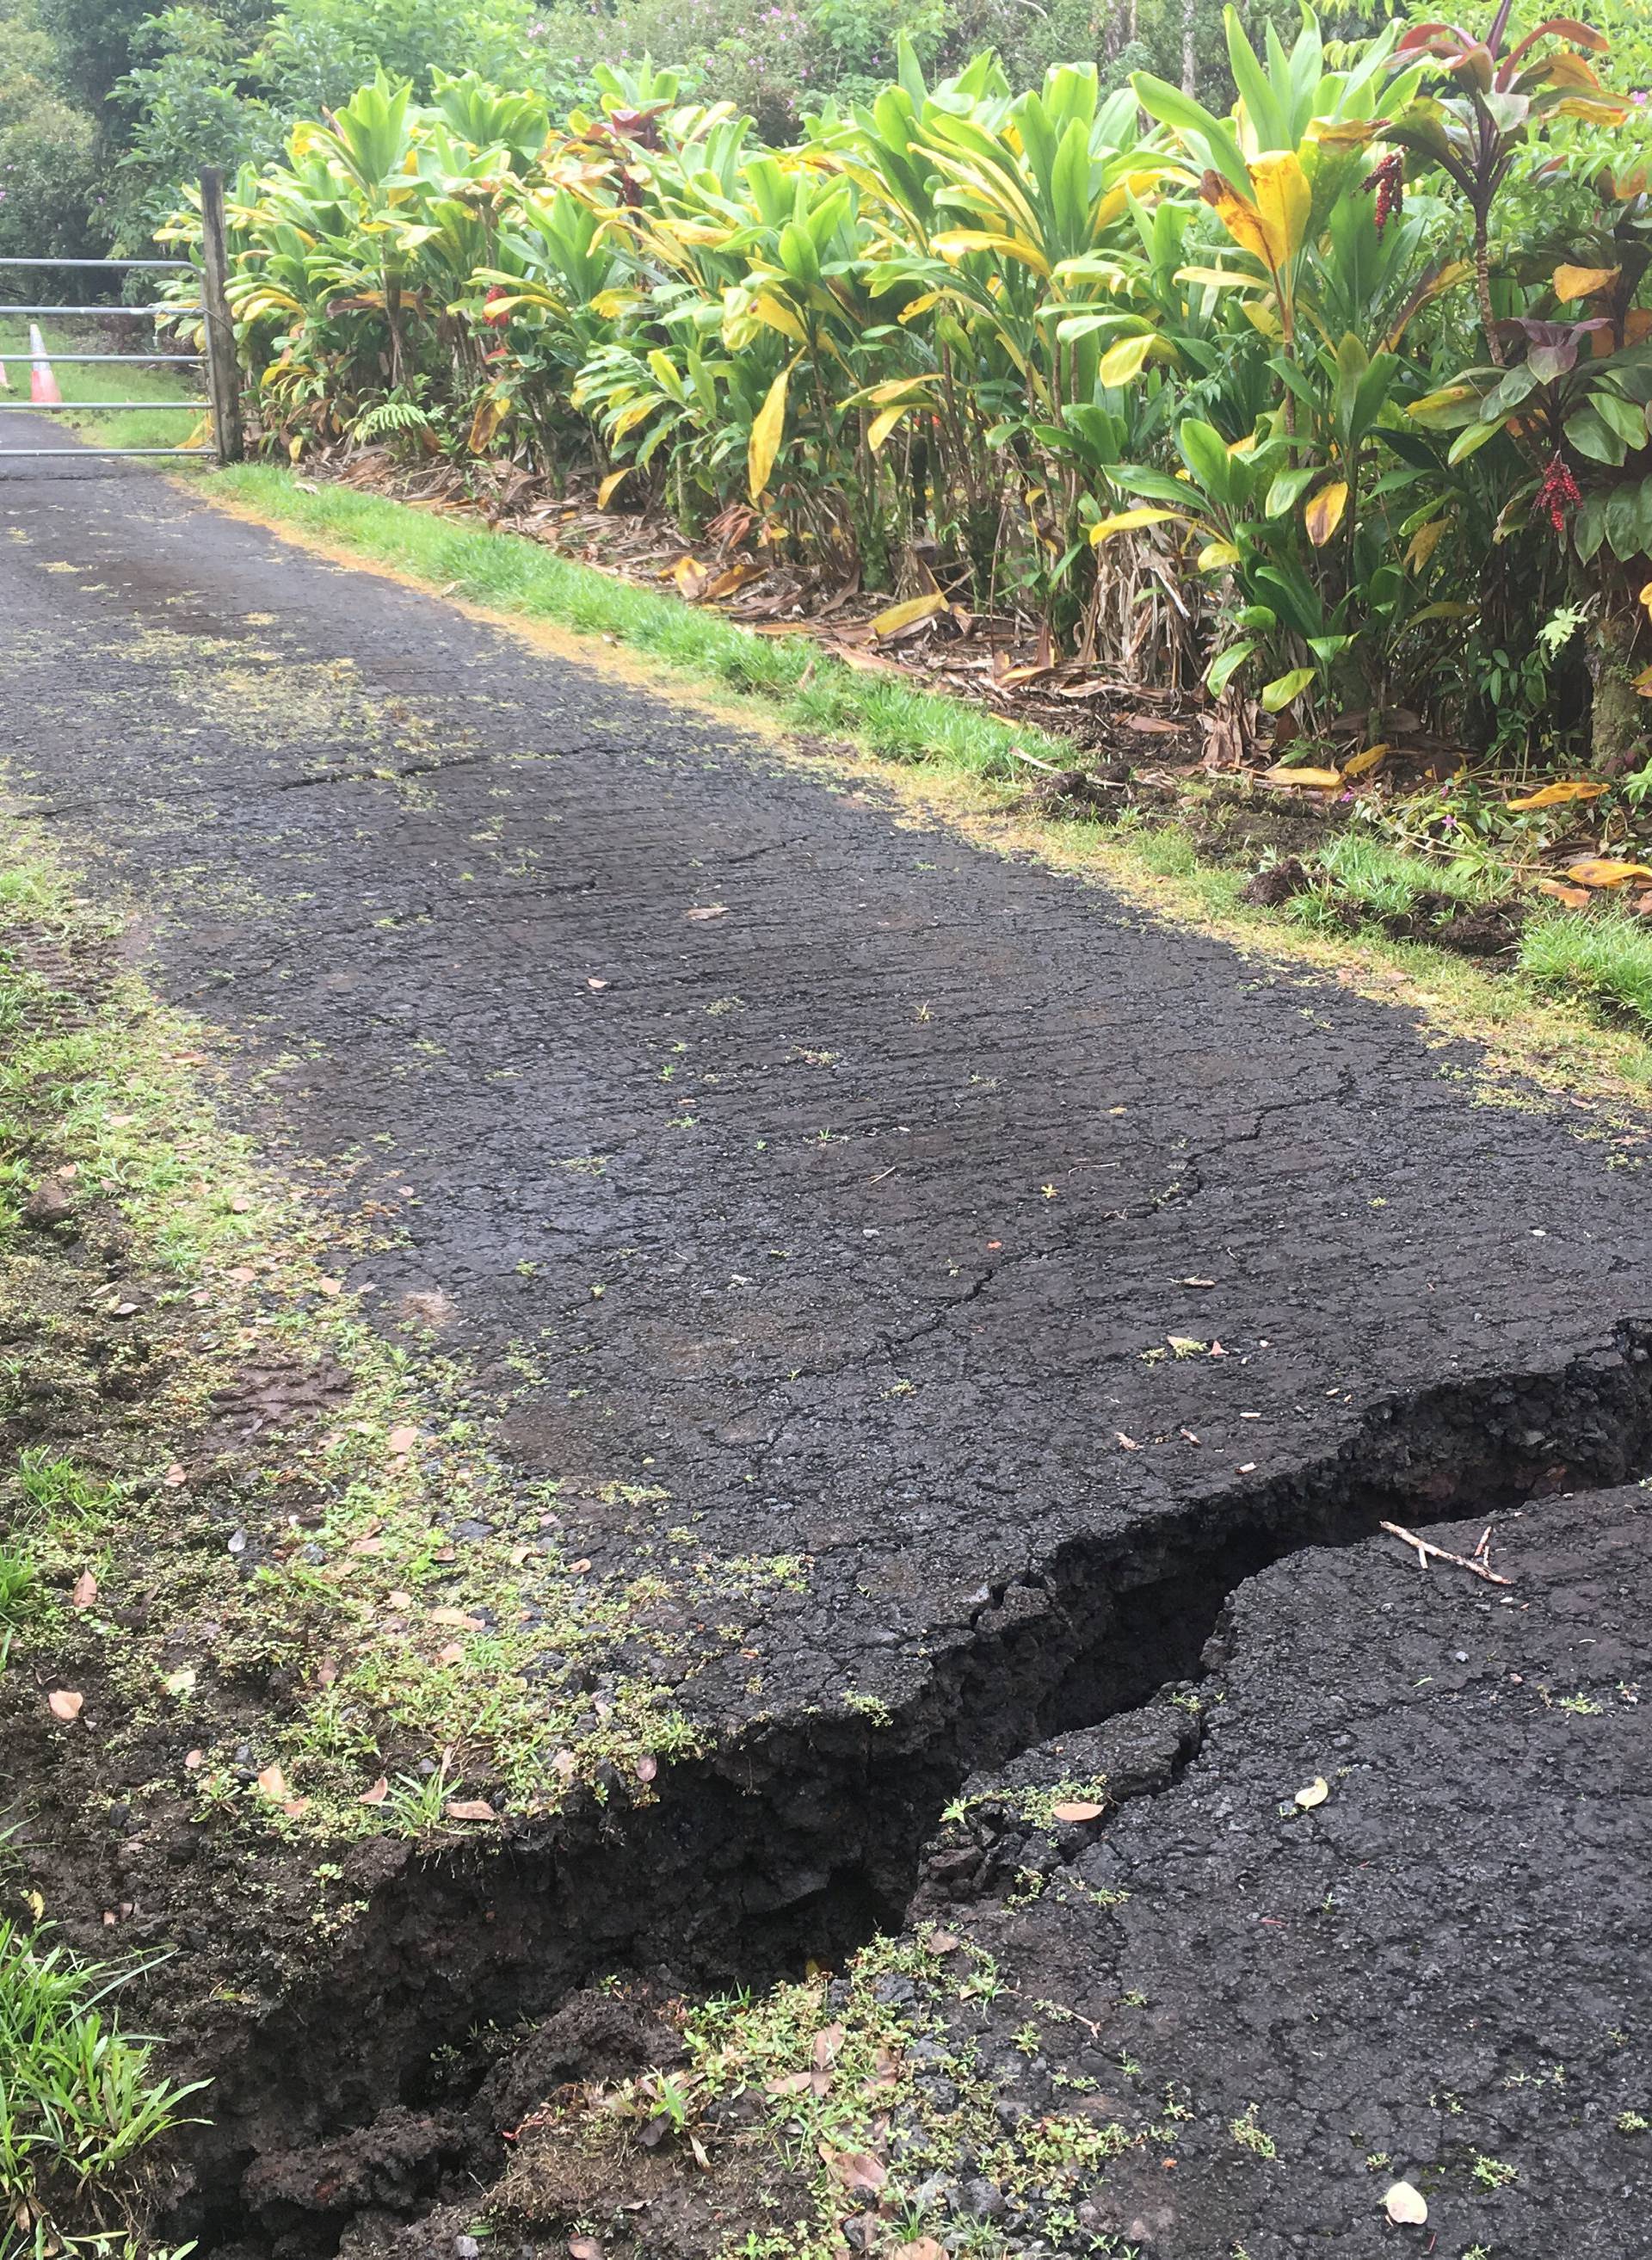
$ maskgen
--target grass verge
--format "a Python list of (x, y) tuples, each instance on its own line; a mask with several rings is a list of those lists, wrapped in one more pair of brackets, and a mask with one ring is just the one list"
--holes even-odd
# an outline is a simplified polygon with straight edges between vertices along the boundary
[[(1119, 826), (1073, 823), (1028, 810), (1016, 747), (1065, 768), (1073, 762), (1072, 744), (1010, 725), (982, 708), (852, 668), (802, 636), (772, 638), (558, 556), (524, 538), (491, 533), (354, 489), (308, 482), (271, 465), (247, 465), (212, 476), (202, 495), (326, 552), (479, 607), (500, 625), (590, 639), (564, 654), (611, 671), (633, 653), (662, 668), (675, 688), (750, 729), (793, 734), (792, 755), (840, 771), (860, 764), (917, 814), (944, 821), (989, 848), (1024, 854), (1104, 883), (1167, 920), (1214, 933), (1246, 953), (1292, 962), (1384, 1001), (1417, 1006), (1441, 1033), (1484, 1045), (1490, 1055), (1483, 1087), (1495, 1096), (1520, 1078), (1584, 1098), (1642, 1105), (1652, 1088), (1652, 993), (1644, 1006), (1556, 937), (1519, 973), (1496, 975), (1426, 942), (1388, 941), (1375, 925), (1426, 892), (1475, 894), (1428, 862), (1377, 842), (1341, 838), (1320, 851), (1327, 883), (1372, 926), (1350, 935), (1344, 920), (1312, 926), (1241, 901), (1249, 871), (1204, 862), (1186, 826), (1133, 814)], [(1579, 919), (1610, 934), (1592, 954), (1610, 960), (1625, 919)], [(796, 746), (796, 738), (837, 741), (829, 755)]]
[(139, 2239), (148, 2152), (159, 2139), (181, 2122), (183, 2105), (205, 2085), (170, 2083), (154, 2070), (152, 2042), (123, 2031), (105, 2005), (138, 1972), (78, 1963), (61, 1947), (0, 1919), (0, 2260), (71, 2251), (124, 2260), (143, 2249), (154, 2260), (182, 2260), (191, 2246), (166, 2256)]
[(43, 1713), (54, 1692), (75, 1699), (65, 1731), (90, 1729), (136, 1810), (309, 1841), (461, 1830), (511, 1813), (554, 1811), (581, 1785), (646, 1802), (657, 1765), (698, 1747), (675, 1690), (697, 1667), (741, 1645), (760, 1596), (805, 1576), (795, 1557), (724, 1557), (701, 1547), (678, 1507), (626, 1466), (601, 1496), (633, 1516), (608, 1564), (588, 1557), (554, 1481), (532, 1480), (490, 1448), (493, 1412), (415, 1323), (375, 1327), (323, 1258), (393, 1232), (380, 1206), (352, 1225), (263, 1171), (214, 1112), (210, 1033), (166, 1007), (114, 960), (109, 924), (41, 853), (0, 876), (0, 1442), (12, 1448), (0, 1485), (0, 1633), (9, 1663), (3, 1691)]

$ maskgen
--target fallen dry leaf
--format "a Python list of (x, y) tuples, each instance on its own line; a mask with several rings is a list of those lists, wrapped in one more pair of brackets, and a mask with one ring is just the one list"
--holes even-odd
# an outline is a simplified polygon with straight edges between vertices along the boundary
[(272, 1763), (256, 1776), (256, 1786), (262, 1794), (273, 1802), (284, 1805), (290, 1799), (290, 1792), (279, 1763)]
[(1311, 1784), (1298, 1790), (1295, 1794), (1294, 1802), (1299, 1807), (1305, 1810), (1314, 1808), (1324, 1803), (1329, 1796), (1328, 1784), (1323, 1777), (1316, 1777)]
[(922, 2237), (895, 2248), (891, 2260), (950, 2260), (947, 2249), (933, 2238)]
[(204, 1762), (205, 1755), (204, 1750), (198, 1748), (189, 1751), (182, 1761), (186, 1770), (191, 1771), (197, 1770)]
[(1087, 1800), (1070, 1800), (1056, 1804), (1051, 1808), (1054, 1818), (1061, 1822), (1075, 1824), (1092, 1820), (1101, 1816), (1105, 1809), (1101, 1804)]
[(813, 2066), (818, 2070), (827, 2069), (835, 2060), (846, 2035), (846, 2027), (840, 2022), (835, 2022), (818, 2031), (812, 2042), (811, 2055)]
[(1603, 857), (1586, 857), (1566, 867), (1566, 876), (1588, 888), (1615, 889), (1632, 878), (1652, 879), (1652, 867), (1642, 863)]
[(1597, 798), (1609, 790), (1606, 783), (1590, 780), (1563, 780), (1548, 784), (1534, 792), (1509, 801), (1505, 805), (1510, 811), (1521, 812)]
[(464, 1649), (461, 1643), (455, 1641), (446, 1645), (437, 1652), (435, 1662), (445, 1667), (450, 1667), (461, 1662), (464, 1655)]
[(491, 1821), (497, 1818), (495, 1810), (488, 1801), (482, 1799), (458, 1799), (448, 1801), (444, 1809), (446, 1817), (451, 1820), (465, 1821)]
[(690, 907), (683, 914), (689, 921), (705, 922), (718, 919), (728, 913), (729, 906), (724, 903)]
[(948, 599), (938, 590), (898, 604), (876, 616), (870, 624), (873, 634), (882, 640), (899, 634), (931, 617), (946, 612), (948, 609)]
[(187, 1473), (182, 1464), (175, 1462), (167, 1470), (161, 1479), (164, 1485), (170, 1488), (181, 1487), (189, 1482)]
[(84, 1696), (76, 1691), (57, 1690), (47, 1694), (47, 1707), (52, 1715), (61, 1722), (68, 1723), (78, 1719), (83, 1706)]
[(1573, 910), (1586, 908), (1591, 899), (1588, 888), (1569, 884), (1562, 881), (1546, 877), (1538, 879), (1534, 883), (1536, 890)]
[(194, 1667), (186, 1665), (166, 1676), (162, 1683), (168, 1692), (180, 1699), (193, 1691), (197, 1683), (197, 1674)]
[(658, 1759), (651, 1754), (645, 1754), (635, 1762), (635, 1770), (638, 1779), (644, 1783), (652, 1782), (658, 1775)]
[(392, 1456), (403, 1456), (411, 1452), (418, 1440), (418, 1432), (415, 1427), (404, 1424), (393, 1427), (389, 1433), (387, 1442), (388, 1448)]
[(1427, 2203), (1419, 2191), (1411, 2183), (1402, 2180), (1391, 2185), (1384, 2195), (1384, 2205), (1389, 2221), (1398, 2225), (1425, 2225), (1428, 2217)]
[(961, 1942), (955, 1934), (941, 1930), (935, 1930), (930, 1934), (926, 1942), (928, 1950), (939, 1956), (945, 1956), (956, 1950)]
[(366, 1806), (375, 1806), (385, 1803), (389, 1793), (389, 1785), (387, 1777), (382, 1774), (371, 1785), (368, 1790), (361, 1793), (358, 1801)]
[(1279, 762), (1262, 773), (1264, 781), (1279, 786), (1320, 791), (1340, 790), (1343, 783), (1342, 773), (1334, 769), (1302, 766), (1296, 768)]
[(880, 2160), (869, 2151), (838, 2151), (824, 2142), (819, 2146), (819, 2152), (830, 2175), (849, 2195), (875, 2197), (882, 2191), (887, 2180), (887, 2170)]
[(458, 1607), (443, 1606), (433, 1608), (430, 1612), (430, 1621), (433, 1624), (468, 1630), (479, 1630), (483, 1628), (482, 1620)]
[(604, 2260), (603, 2247), (597, 2239), (585, 2235), (569, 2239), (568, 2249), (571, 2260)]
[(97, 1577), (89, 1570), (82, 1572), (75, 1581), (71, 1592), (72, 1606), (77, 1610), (82, 1610), (91, 1606), (97, 1599), (99, 1589)]

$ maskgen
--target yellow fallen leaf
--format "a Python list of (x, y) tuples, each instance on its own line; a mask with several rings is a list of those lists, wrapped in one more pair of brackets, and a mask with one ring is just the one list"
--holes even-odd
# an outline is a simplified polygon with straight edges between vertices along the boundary
[(1401, 2180), (1390, 2185), (1384, 2198), (1384, 2209), (1390, 2221), (1398, 2225), (1425, 2225), (1428, 2217), (1427, 2203), (1420, 2192), (1411, 2183)]
[(625, 479), (629, 476), (634, 466), (628, 464), (610, 474), (602, 480), (597, 490), (597, 506), (600, 511), (606, 509), (613, 495)]
[(1312, 1782), (1295, 1793), (1294, 1802), (1300, 1808), (1306, 1810), (1313, 1809), (1325, 1802), (1329, 1795), (1328, 1784), (1323, 1777), (1316, 1777)]
[(1390, 748), (1386, 740), (1367, 747), (1349, 758), (1342, 766), (1342, 775), (1345, 779), (1355, 779), (1376, 770)]
[(1643, 863), (1602, 857), (1587, 857), (1566, 867), (1566, 876), (1584, 886), (1605, 889), (1615, 889), (1633, 878), (1652, 878), (1652, 867)]
[(690, 556), (683, 556), (670, 568), (670, 575), (681, 594), (690, 601), (696, 601), (704, 592), (712, 576), (703, 565)]
[(1505, 805), (1513, 812), (1524, 812), (1544, 807), (1593, 799), (1605, 794), (1609, 788), (1606, 783), (1591, 780), (1565, 780), (1548, 784), (1530, 794), (1512, 800)]
[(891, 636), (922, 620), (947, 611), (948, 607), (946, 597), (937, 590), (898, 604), (876, 616), (871, 623), (873, 633), (881, 638)]
[(1338, 790), (1343, 783), (1343, 773), (1334, 768), (1293, 767), (1280, 762), (1263, 773), (1265, 781), (1280, 785), (1318, 790)]

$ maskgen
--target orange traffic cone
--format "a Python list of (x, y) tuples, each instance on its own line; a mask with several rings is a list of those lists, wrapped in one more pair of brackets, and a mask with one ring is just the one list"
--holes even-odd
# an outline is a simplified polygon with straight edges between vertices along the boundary
[(38, 325), (31, 323), (29, 334), (32, 359), (31, 379), (31, 399), (35, 405), (61, 405), (61, 395)]

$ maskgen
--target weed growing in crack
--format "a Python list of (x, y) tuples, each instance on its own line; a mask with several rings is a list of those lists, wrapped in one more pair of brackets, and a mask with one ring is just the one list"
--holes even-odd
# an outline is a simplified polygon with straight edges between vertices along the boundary
[(1228, 2131), (1234, 2141), (1254, 2156), (1267, 2160), (1276, 2159), (1277, 2153), (1277, 2143), (1259, 2123), (1257, 2103), (1252, 2102), (1242, 2114), (1230, 2121)]

